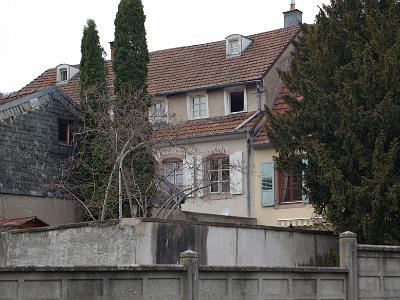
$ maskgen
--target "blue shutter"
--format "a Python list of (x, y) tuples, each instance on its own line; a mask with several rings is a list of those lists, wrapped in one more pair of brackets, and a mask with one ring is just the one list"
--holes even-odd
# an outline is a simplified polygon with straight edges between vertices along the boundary
[(262, 206), (273, 206), (275, 203), (274, 181), (274, 163), (275, 162), (272, 161), (268, 162), (263, 162), (262, 165), (261, 187), (262, 199)]
[[(309, 204), (309, 200), (308, 198), (304, 193), (305, 187), (304, 174), (304, 170), (302, 173), (302, 186), (303, 190), (302, 195), (302, 201), (307, 204), (308, 202)], [(302, 161), (304, 165), (308, 166), (308, 161), (307, 159), (303, 159)]]

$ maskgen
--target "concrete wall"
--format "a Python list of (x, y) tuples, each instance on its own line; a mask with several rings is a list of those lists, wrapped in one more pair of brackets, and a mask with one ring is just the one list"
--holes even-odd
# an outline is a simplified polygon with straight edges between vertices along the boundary
[(263, 299), (317, 299), (321, 300), (330, 299), (345, 300), (346, 271), (336, 268), (312, 268), (308, 269), (300, 268), (285, 269), (279, 268), (272, 269), (260, 268), (232, 268), (198, 267), (194, 258), (194, 264), (190, 266), (180, 265), (132, 267), (123, 269), (117, 267), (97, 268), (78, 267), (58, 268), (0, 268), (0, 298), (13, 299), (76, 299), (83, 300), (94, 299), (123, 300), (127, 299), (156, 300), (180, 300)]
[(223, 224), (213, 223), (200, 223), (184, 221), (167, 221), (151, 219), (123, 219), (122, 221), (114, 220), (26, 230), (16, 230), (8, 232), (0, 233), (0, 266), (28, 266), (35, 265), (58, 266), (84, 265), (93, 266), (104, 266), (111, 265), (130, 266), (138, 264), (175, 264), (179, 259), (179, 253), (189, 249), (196, 251), (199, 255), (199, 260), (201, 265), (240, 266), (254, 265), (259, 266), (284, 266), (288, 267), (308, 265), (325, 257), (333, 250), (337, 251), (337, 243), (336, 238), (333, 234), (250, 225)]
[[(261, 183), (261, 171), (262, 163), (266, 161), (273, 161), (276, 156), (278, 155), (275, 149), (271, 147), (271, 148), (253, 149), (251, 157), (251, 172), (252, 176), (251, 191), (251, 212), (251, 216), (257, 219), (258, 224), (270, 226), (281, 226), (287, 222), (278, 221), (284, 219), (288, 220), (305, 219), (310, 219), (313, 215), (313, 207), (309, 204), (298, 203), (294, 205), (290, 204), (267, 207), (262, 206)], [(294, 220), (291, 225), (296, 225)]]
[(400, 247), (380, 246), (362, 245), (358, 245), (358, 272), (359, 298), (360, 300), (385, 299), (400, 299)]

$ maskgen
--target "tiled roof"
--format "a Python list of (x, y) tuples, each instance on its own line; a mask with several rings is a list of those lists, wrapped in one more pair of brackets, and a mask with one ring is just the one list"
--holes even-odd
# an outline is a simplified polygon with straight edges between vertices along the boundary
[[(169, 93), (181, 90), (213, 87), (236, 83), (261, 79), (286, 47), (299, 31), (299, 27), (293, 27), (285, 28), (248, 36), (253, 42), (240, 56), (225, 58), (225, 40), (211, 43), (163, 50), (150, 53), (150, 61), (148, 67), (148, 90), (151, 95)], [(31, 94), (47, 87), (55, 85), (56, 81), (56, 67), (46, 71), (20, 90), (9, 96), (0, 98), (0, 104)], [(68, 82), (57, 86), (75, 102), (79, 102), (79, 74)], [(108, 77), (108, 82), (111, 92), (114, 78), (111, 61), (107, 61)]]
[(260, 119), (262, 114), (258, 115), (238, 129), (236, 128), (251, 117), (256, 112), (246, 112), (225, 116), (194, 120), (182, 122), (175, 125), (164, 128), (158, 129), (153, 132), (153, 139), (158, 140), (176, 138), (186, 138), (206, 136), (219, 135), (233, 133), (241, 133), (253, 128)]
[[(285, 96), (290, 94), (290, 92), (287, 87), (284, 83), (282, 83), (278, 94), (275, 101), (272, 111), (274, 113), (283, 113), (290, 109), (288, 105), (284, 99)], [(252, 145), (268, 144), (270, 141), (266, 131), (266, 129), (264, 125), (263, 127), (256, 136), (252, 139)]]
[(248, 36), (253, 42), (240, 56), (225, 58), (225, 40), (217, 42), (210, 43), (186, 47), (176, 48), (154, 52), (151, 54), (149, 67), (148, 90), (150, 94), (165, 93), (178, 90), (194, 88), (204, 88), (232, 83), (261, 79), (269, 68), (275, 61), (299, 31), (299, 27), (295, 26), (293, 27), (285, 28)]
[(25, 218), (8, 219), (0, 220), (0, 227), (22, 227), (28, 223), (30, 222), (35, 223), (36, 226), (34, 227), (44, 226), (48, 226), (48, 224), (36, 217), (23, 217)]

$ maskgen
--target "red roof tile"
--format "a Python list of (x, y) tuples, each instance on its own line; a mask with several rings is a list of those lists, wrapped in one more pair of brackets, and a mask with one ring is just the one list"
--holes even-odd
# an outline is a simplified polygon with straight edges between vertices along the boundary
[[(225, 58), (225, 40), (211, 43), (163, 50), (150, 53), (150, 61), (148, 67), (148, 90), (150, 94), (171, 93), (178, 90), (214, 87), (228, 84), (261, 79), (270, 67), (300, 30), (298, 26), (285, 28), (248, 36), (253, 42), (240, 56)], [(28, 95), (54, 85), (56, 81), (56, 67), (46, 71), (19, 91), (7, 97), (0, 98), (0, 104)], [(79, 74), (68, 82), (57, 86), (75, 102), (79, 102)], [(107, 61), (108, 83), (112, 92), (114, 75), (112, 68), (112, 61)]]
[(176, 138), (186, 138), (206, 136), (219, 135), (238, 132), (237, 133), (243, 132), (254, 127), (260, 119), (262, 114), (252, 119), (242, 127), (236, 131), (237, 127), (252, 116), (256, 112), (247, 112), (245, 113), (240, 113), (226, 116), (186, 121), (169, 127), (158, 129), (153, 132), (153, 139), (158, 140)]
[(36, 217), (25, 217), (23, 218), (8, 219), (2, 220), (0, 218), (0, 227), (20, 227), (24, 228), (24, 226), (31, 227), (39, 227), (48, 226), (48, 224)]

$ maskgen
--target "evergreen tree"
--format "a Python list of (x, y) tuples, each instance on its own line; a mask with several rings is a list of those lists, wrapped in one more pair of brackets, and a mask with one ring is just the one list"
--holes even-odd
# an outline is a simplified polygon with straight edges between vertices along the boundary
[[(332, 0), (330, 5), (323, 7), (317, 16), (316, 25), (303, 26), (303, 34), (296, 43), (291, 72), (281, 75), (294, 95), (302, 95), (302, 99), (292, 96), (286, 99), (292, 109), (286, 114), (272, 115), (270, 111), (269, 135), (279, 154), (278, 165), (282, 168), (288, 168), (296, 164), (301, 166), (305, 173), (305, 192), (318, 213), (325, 215), (336, 227), (338, 231), (350, 230), (356, 232), (361, 242), (395, 244), (400, 243), (400, 75), (400, 3), (395, 0)], [(301, 163), (306, 158), (308, 163)]]
[(149, 57), (146, 39), (145, 22), (145, 17), (141, 0), (121, 0), (115, 20), (115, 36), (114, 40), (115, 54), (113, 61), (113, 66), (115, 74), (115, 90), (118, 95), (124, 89), (140, 90), (144, 88), (147, 80), (147, 65), (149, 61)]
[(94, 20), (88, 20), (86, 26), (84, 27), (81, 45), (80, 79), (81, 94), (80, 99), (82, 120), (83, 124), (82, 128), (83, 136), (80, 145), (79, 182), (79, 190), (85, 200), (86, 204), (95, 216), (99, 214), (108, 180), (109, 168), (107, 159), (109, 150), (105, 146), (104, 139), (101, 133), (98, 132), (99, 128), (99, 121), (106, 118), (108, 105), (107, 97), (106, 68), (104, 56), (104, 51), (101, 46), (96, 25)]
[[(143, 116), (147, 116), (150, 105), (150, 98), (146, 91), (147, 71), (147, 65), (149, 61), (149, 55), (147, 46), (145, 26), (145, 17), (141, 0), (121, 0), (115, 20), (115, 36), (114, 41), (115, 55), (113, 61), (113, 67), (115, 75), (114, 87), (117, 95), (117, 99), (115, 103), (115, 112), (120, 114), (122, 113), (134, 118), (132, 122), (141, 126), (140, 135), (137, 135), (134, 143), (139, 144), (143, 142), (148, 144), (152, 129), (148, 118), (142, 123)], [(135, 183), (131, 192), (136, 200), (142, 203), (146, 203), (145, 207), (149, 207), (154, 190), (151, 186), (152, 181), (155, 175), (155, 168), (153, 156), (150, 150), (145, 145), (131, 153), (124, 161), (125, 166), (127, 173), (131, 175)], [(124, 142), (131, 138), (131, 132), (126, 132), (126, 136), (120, 138), (121, 144), (121, 149)], [(144, 213), (140, 211), (137, 214), (141, 215)], [(121, 119), (120, 115), (116, 119)], [(150, 208), (147, 212), (151, 212)]]

